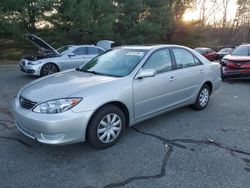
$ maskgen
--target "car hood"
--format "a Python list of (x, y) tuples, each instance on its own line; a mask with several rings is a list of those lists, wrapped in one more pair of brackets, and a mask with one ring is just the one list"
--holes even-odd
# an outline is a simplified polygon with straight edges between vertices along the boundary
[(53, 52), (58, 55), (60, 55), (60, 53), (47, 43), (40, 38), (32, 34), (26, 34), (26, 39), (30, 41), (40, 49), (40, 50), (48, 52)]
[[(20, 91), (20, 95), (23, 97), (35, 102), (41, 102), (60, 98), (64, 98), (72, 96), (73, 94), (89, 88), (92, 87), (96, 86), (103, 83), (108, 82), (119, 79), (119, 78), (103, 76), (72, 70), (64, 72), (63, 72), (42, 78), (31, 83), (26, 86)], [(78, 96), (76, 97), (80, 97), (82, 96)]]
[(233, 61), (250, 61), (250, 56), (240, 56), (230, 55), (230, 54), (226, 56), (222, 59)]

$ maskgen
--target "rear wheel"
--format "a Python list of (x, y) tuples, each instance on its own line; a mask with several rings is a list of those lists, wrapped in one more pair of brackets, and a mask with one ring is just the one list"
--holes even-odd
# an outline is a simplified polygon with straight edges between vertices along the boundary
[(107, 105), (98, 110), (97, 113), (95, 113), (88, 126), (87, 134), (88, 140), (93, 147), (101, 149), (109, 147), (116, 143), (122, 136), (125, 130), (125, 126), (126, 122), (125, 116), (121, 109), (116, 106), (112, 105)]
[(57, 72), (59, 72), (59, 70), (56, 64), (52, 63), (47, 63), (44, 65), (43, 66), (41, 70), (41, 76), (44, 76), (56, 73)]
[(211, 91), (210, 87), (206, 84), (204, 84), (200, 90), (195, 103), (192, 107), (196, 110), (201, 110), (205, 109), (208, 104), (210, 97)]

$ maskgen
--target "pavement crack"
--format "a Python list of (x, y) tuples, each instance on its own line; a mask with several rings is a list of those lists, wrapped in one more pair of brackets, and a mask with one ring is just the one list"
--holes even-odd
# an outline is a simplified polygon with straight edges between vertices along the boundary
[(14, 128), (13, 123), (14, 125), (14, 122), (10, 120), (0, 120), (0, 125), (1, 125), (4, 127), (1, 129), (0, 130), (3, 130), (7, 128), (8, 129)]
[(216, 147), (227, 150), (231, 152), (239, 153), (242, 154), (250, 156), (250, 152), (238, 149), (233, 148), (228, 146), (226, 146), (220, 143), (210, 139), (201, 140), (189, 139), (168, 139), (164, 137), (154, 134), (145, 132), (135, 128), (131, 128), (135, 131), (145, 135), (151, 136), (165, 142), (170, 145), (179, 147), (184, 149), (188, 148), (185, 146), (178, 143), (195, 144), (201, 144), (208, 145)]
[(0, 108), (0, 112), (8, 116), (12, 119), (13, 119), (13, 117), (12, 112), (7, 108), (2, 108), (4, 107)]
[(23, 145), (29, 148), (32, 148), (33, 146), (29, 144), (18, 138), (11, 137), (1, 136), (0, 135), (0, 139), (12, 140), (18, 142)]
[(177, 143), (172, 140), (162, 137), (161, 136), (150, 133), (144, 132), (138, 129), (134, 128), (132, 128), (133, 130), (141, 134), (147, 135), (155, 138), (168, 144), (174, 146), (184, 149), (188, 148), (187, 147), (178, 143)]
[[(208, 145), (216, 147), (230, 151), (230, 153), (234, 152), (250, 156), (250, 152), (245, 151), (229, 147), (210, 139), (203, 140), (187, 139), (168, 139), (164, 137), (154, 134), (142, 131), (133, 127), (132, 129), (137, 132), (141, 134), (153, 137), (161, 141), (164, 145), (167, 144), (169, 149), (168, 150), (165, 155), (162, 161), (162, 163), (160, 173), (154, 175), (142, 176), (134, 176), (124, 180), (124, 181), (116, 183), (111, 183), (107, 185), (106, 185), (102, 188), (107, 188), (120, 187), (124, 186), (135, 181), (144, 180), (157, 179), (165, 176), (167, 163), (170, 157), (170, 156), (174, 149), (174, 147), (177, 147), (183, 149), (188, 149), (184, 144), (201, 144)], [(250, 172), (250, 168), (246, 166), (245, 170)], [(243, 159), (243, 160), (248, 163), (250, 159)], [(195, 151), (193, 150), (191, 149), (191, 151)]]
[(0, 120), (0, 122), (7, 123), (15, 124), (14, 123), (14, 121), (8, 120)]
[(108, 188), (121, 187), (126, 185), (135, 181), (144, 180), (157, 179), (165, 176), (167, 163), (169, 159), (171, 154), (173, 151), (173, 147), (171, 146), (169, 146), (169, 148), (164, 156), (163, 160), (162, 161), (161, 168), (159, 173), (154, 175), (138, 176), (131, 177), (121, 182), (117, 183), (112, 183), (104, 186), (103, 188)]

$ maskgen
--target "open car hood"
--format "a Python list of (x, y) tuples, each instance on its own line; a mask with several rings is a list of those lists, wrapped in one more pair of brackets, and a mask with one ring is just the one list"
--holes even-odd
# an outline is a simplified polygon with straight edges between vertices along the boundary
[(41, 50), (44, 52), (53, 52), (58, 55), (60, 55), (60, 53), (58, 52), (51, 46), (40, 38), (32, 34), (26, 34), (25, 38), (26, 36), (26, 40), (27, 39), (29, 40)]
[(102, 40), (97, 42), (96, 46), (100, 47), (106, 50), (107, 50), (112, 48), (112, 44), (114, 44), (114, 41), (106, 40)]

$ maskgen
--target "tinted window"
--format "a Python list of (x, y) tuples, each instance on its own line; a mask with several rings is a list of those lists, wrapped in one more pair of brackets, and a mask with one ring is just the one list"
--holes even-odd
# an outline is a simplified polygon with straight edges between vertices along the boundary
[(80, 47), (78, 48), (71, 53), (74, 53), (76, 55), (86, 55), (87, 53), (86, 47)]
[(172, 70), (172, 62), (170, 53), (169, 49), (163, 49), (155, 52), (151, 55), (146, 63), (143, 67), (143, 69), (154, 69), (158, 73), (166, 72)]
[(196, 64), (193, 54), (192, 54), (186, 50), (184, 49), (179, 48), (175, 48), (174, 50), (173, 48), (173, 51), (175, 58), (177, 66), (177, 69), (179, 69), (195, 66)]
[(88, 53), (89, 55), (93, 55), (100, 54), (99, 51), (99, 49), (94, 47), (88, 47)]

